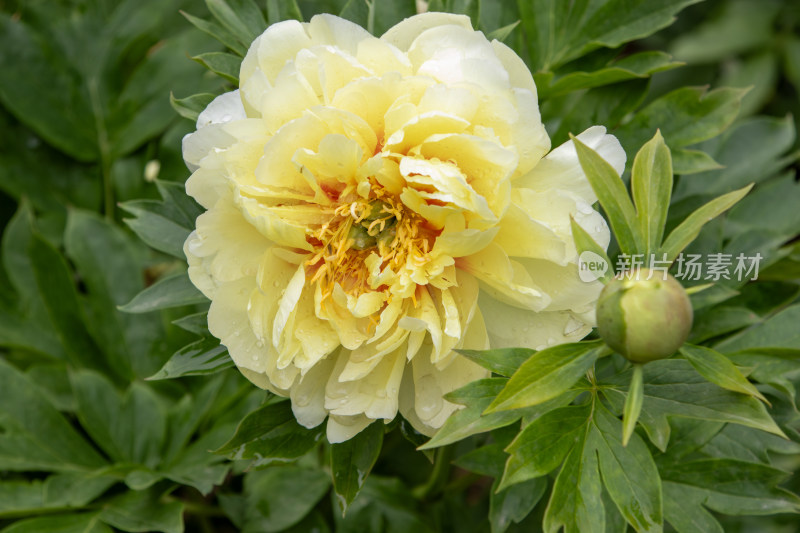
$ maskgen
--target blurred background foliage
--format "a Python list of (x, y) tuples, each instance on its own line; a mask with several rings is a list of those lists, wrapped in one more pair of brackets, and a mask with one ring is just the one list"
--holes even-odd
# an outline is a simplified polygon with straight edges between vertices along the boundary
[[(184, 268), (174, 244), (188, 233), (199, 210), (179, 192), (188, 174), (181, 157), (181, 138), (195, 126), (170, 108), (170, 92), (179, 111), (189, 117), (212, 96), (230, 88), (246, 44), (218, 23), (228, 4), (240, 13), (257, 3), (239, 0), (0, 0), (0, 441), (0, 526), (3, 532), (212, 531), (468, 532), (540, 531), (552, 477), (537, 478), (495, 494), (507, 444), (519, 431), (519, 421), (447, 447), (444, 476), (415, 447), (426, 440), (398, 420), (379, 435), (376, 456), (359, 457), (371, 448), (349, 450), (355, 460), (375, 467), (343, 519), (331, 481), (328, 448), (316, 434), (299, 433), (285, 417), (287, 407), (229, 370), (225, 352), (205, 331), (203, 298), (181, 281)], [(429, 9), (468, 13), (476, 27), (516, 48), (535, 73), (544, 119), (555, 146), (592, 124), (603, 124), (619, 136), (630, 157), (659, 127), (673, 152), (677, 179), (670, 217), (672, 226), (707, 199), (756, 181), (756, 190), (724, 218), (709, 224), (691, 248), (696, 253), (762, 253), (760, 281), (743, 286), (728, 280), (697, 296), (693, 341), (739, 350), (738, 364), (759, 369), (751, 376), (769, 389), (773, 415), (794, 440), (786, 441), (737, 426), (674, 422), (672, 446), (660, 461), (674, 470), (685, 457), (733, 458), (795, 471), (800, 464), (794, 389), (799, 377), (800, 191), (796, 176), (800, 106), (800, 6), (796, 1), (747, 0), (596, 2), (586, 16), (570, 18), (586, 2), (431, 0)], [(380, 34), (418, 8), (413, 1), (377, 2), (371, 14), (363, 0), (257, 1), (258, 16), (246, 20), (256, 28), (273, 21), (323, 12), (340, 13)], [(295, 438), (283, 456), (255, 459), (260, 444), (236, 428), (247, 414), (268, 412), (283, 429), (261, 440)], [(729, 516), (759, 503), (772, 513), (793, 509), (781, 493), (748, 482), (740, 479), (743, 493), (718, 505)], [(725, 531), (791, 532), (800, 527), (793, 515), (738, 517), (719, 515)], [(741, 350), (764, 345), (785, 351), (764, 361)], [(162, 216), (169, 234), (153, 233), (140, 213)], [(606, 520), (608, 531), (625, 531), (629, 526), (610, 510)], [(783, 486), (800, 491), (800, 479), (793, 473)], [(158, 290), (130, 302), (158, 279)], [(548, 28), (543, 13), (551, 13), (561, 23)], [(221, 27), (229, 50), (218, 41)]]

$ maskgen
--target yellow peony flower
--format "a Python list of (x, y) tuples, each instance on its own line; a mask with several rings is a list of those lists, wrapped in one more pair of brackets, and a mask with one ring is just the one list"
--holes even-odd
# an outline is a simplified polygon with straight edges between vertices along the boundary
[[(344, 18), (320, 14), (307, 23), (288, 21), (272, 25), (252, 44), (241, 66), (240, 89), (217, 97), (199, 117), (196, 131), (183, 139), (184, 158), (193, 172), (185, 187), (206, 210), (185, 245), (191, 281), (211, 300), (208, 329), (225, 344), (238, 368), (258, 386), (289, 397), (298, 422), (312, 428), (327, 419), (327, 437), (332, 442), (346, 441), (376, 419), (392, 420), (398, 411), (420, 431), (431, 436), (457, 408), (442, 396), (488, 373), (453, 350), (521, 346), (539, 348), (583, 338), (594, 324), (593, 307), (602, 286), (579, 280), (570, 228), (570, 215), (604, 247), (610, 241), (607, 225), (591, 205), (597, 200), (579, 165), (574, 147), (568, 142), (549, 153), (550, 142), (540, 119), (535, 83), (523, 62), (510, 48), (471, 29), (469, 17), (429, 12), (405, 20), (378, 39)], [(593, 126), (578, 137), (622, 171), (626, 157), (616, 138)]]

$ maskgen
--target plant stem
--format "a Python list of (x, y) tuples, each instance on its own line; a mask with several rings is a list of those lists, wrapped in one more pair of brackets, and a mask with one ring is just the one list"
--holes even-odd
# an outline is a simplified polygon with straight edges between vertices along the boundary
[(420, 500), (426, 500), (442, 491), (449, 478), (450, 470), (450, 465), (453, 454), (453, 446), (446, 446), (437, 450), (431, 475), (425, 483), (413, 489), (413, 495)]

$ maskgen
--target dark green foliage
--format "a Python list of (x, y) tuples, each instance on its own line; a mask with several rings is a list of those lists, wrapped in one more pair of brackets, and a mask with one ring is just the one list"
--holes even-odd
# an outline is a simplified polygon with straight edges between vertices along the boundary
[[(691, 296), (696, 318), (689, 342), (673, 357), (634, 369), (597, 340), (550, 348), (463, 352), (494, 375), (449, 393), (447, 400), (463, 405), (431, 440), (402, 420), (374, 423), (345, 444), (327, 444), (324, 427), (299, 426), (288, 402), (258, 389), (242, 377), (206, 324), (207, 300), (188, 280), (182, 247), (202, 209), (185, 194), (180, 140), (213, 97), (236, 84), (241, 60), (252, 41), (270, 23), (336, 13), (379, 35), (417, 10), (414, 0), (0, 0), (0, 456), (0, 528), (4, 533), (150, 531), (340, 532), (377, 533), (580, 531), (795, 531), (798, 527), (797, 469), (800, 452), (796, 392), (800, 375), (800, 219), (796, 129), (800, 115), (800, 9), (789, 0), (576, 0), (430, 0), (428, 8), (467, 14), (476, 28), (512, 47), (528, 63), (538, 87), (541, 113), (554, 147), (594, 124), (603, 124), (620, 139), (629, 157), (623, 185), (586, 150), (580, 152), (617, 239), (608, 253), (633, 252), (762, 254), (758, 281), (725, 280)], [(589, 237), (579, 235), (581, 249), (598, 249)]]

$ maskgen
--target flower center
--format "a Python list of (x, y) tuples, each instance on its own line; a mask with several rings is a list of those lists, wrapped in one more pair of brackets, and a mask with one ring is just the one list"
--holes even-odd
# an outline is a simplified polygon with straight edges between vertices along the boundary
[(320, 282), (323, 299), (331, 295), (335, 285), (339, 284), (345, 292), (355, 296), (371, 291), (389, 291), (387, 284), (370, 284), (370, 271), (365, 262), (370, 255), (375, 254), (380, 258), (382, 272), (388, 269), (395, 273), (408, 266), (423, 266), (427, 261), (435, 239), (439, 232), (428, 228), (426, 222), (421, 216), (405, 207), (399, 199), (380, 188), (373, 190), (371, 199), (359, 198), (339, 204), (330, 220), (315, 231), (309, 241), (315, 248), (315, 253), (306, 263), (306, 276), (311, 283)]

